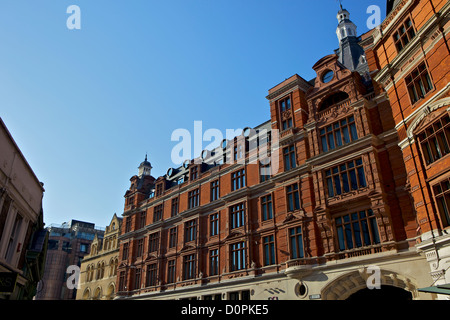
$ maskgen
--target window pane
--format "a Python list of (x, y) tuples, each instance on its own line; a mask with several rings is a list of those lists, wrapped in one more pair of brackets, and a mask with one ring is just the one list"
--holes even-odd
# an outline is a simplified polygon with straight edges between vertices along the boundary
[(342, 142), (341, 132), (340, 131), (336, 131), (336, 142), (337, 146), (342, 146), (343, 143)]
[(365, 175), (363, 167), (358, 167), (358, 175), (359, 183), (360, 187), (366, 187), (366, 182)]
[(358, 139), (358, 137), (355, 123), (354, 123), (350, 125), (351, 135), (352, 141), (354, 141)]
[(355, 243), (356, 247), (360, 247), (362, 246), (360, 230), (359, 222), (354, 222), (353, 224), (353, 228), (355, 239)]
[(358, 188), (357, 180), (356, 175), (356, 173), (354, 169), (353, 169), (349, 171), (351, 183), (351, 186), (353, 190), (357, 190)]
[(344, 235), (342, 227), (338, 227), (337, 230), (339, 246), (339, 248), (341, 251), (345, 250), (345, 242)]
[(334, 134), (330, 133), (328, 135), (328, 142), (330, 150), (335, 149), (335, 145), (333, 135)]
[(350, 190), (348, 178), (348, 176), (346, 172), (345, 171), (342, 175), (342, 179), (344, 192), (349, 192)]
[(365, 247), (371, 244), (369, 231), (366, 219), (361, 221), (362, 229), (362, 233)]
[(330, 197), (334, 197), (334, 193), (332, 179), (330, 178), (325, 179), (327, 180), (328, 196)]
[(339, 176), (334, 176), (334, 182), (336, 190), (336, 194), (339, 195), (343, 194), (342, 193), (340, 182)]
[(346, 225), (345, 226), (345, 235), (346, 239), (347, 249), (353, 249), (354, 246), (353, 245), (352, 233), (351, 226), (352, 225), (348, 224)]
[(373, 243), (376, 244), (380, 243), (379, 235), (378, 230), (377, 223), (375, 218), (371, 218), (373, 219), (370, 219), (370, 224), (373, 237)]

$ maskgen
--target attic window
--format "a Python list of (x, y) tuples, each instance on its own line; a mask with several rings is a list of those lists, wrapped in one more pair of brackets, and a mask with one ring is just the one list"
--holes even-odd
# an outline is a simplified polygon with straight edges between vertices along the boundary
[(324, 73), (322, 77), (322, 81), (323, 83), (327, 83), (331, 81), (332, 80), (334, 76), (334, 72), (331, 70), (329, 70), (325, 72)]
[(342, 91), (340, 91), (338, 92), (333, 94), (324, 100), (319, 107), (318, 112), (322, 111), (349, 98), (349, 95), (346, 93)]

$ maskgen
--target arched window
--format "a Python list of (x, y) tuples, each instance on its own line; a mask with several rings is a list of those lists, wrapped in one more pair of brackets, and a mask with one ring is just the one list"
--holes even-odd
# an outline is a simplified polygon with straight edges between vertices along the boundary
[(89, 265), (86, 270), (86, 276), (85, 281), (88, 282), (90, 281), (90, 271), (91, 267)]
[(349, 96), (346, 92), (340, 91), (338, 92), (333, 94), (326, 98), (320, 105), (318, 109), (319, 112), (324, 110), (349, 98)]

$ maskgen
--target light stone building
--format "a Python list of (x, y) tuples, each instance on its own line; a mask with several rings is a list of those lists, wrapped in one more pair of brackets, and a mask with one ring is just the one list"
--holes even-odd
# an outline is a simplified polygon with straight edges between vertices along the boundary
[(116, 292), (116, 282), (118, 262), (119, 248), (118, 238), (120, 231), (122, 219), (117, 217), (115, 213), (110, 223), (106, 228), (103, 239), (95, 237), (91, 245), (89, 254), (85, 256), (81, 263), (79, 283), (80, 287), (77, 291), (76, 300), (112, 300)]

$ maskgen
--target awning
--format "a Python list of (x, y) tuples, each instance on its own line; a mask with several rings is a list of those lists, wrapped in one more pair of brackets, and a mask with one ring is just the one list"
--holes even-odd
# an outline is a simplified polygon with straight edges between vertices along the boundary
[(418, 289), (419, 292), (433, 293), (438, 294), (450, 295), (450, 284), (446, 284), (444, 285), (440, 285)]

